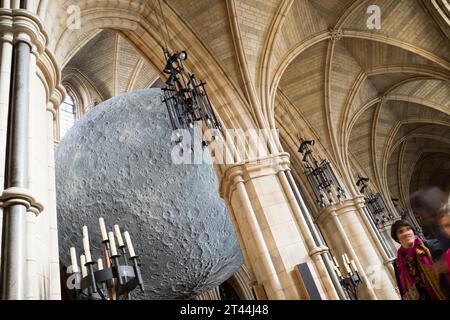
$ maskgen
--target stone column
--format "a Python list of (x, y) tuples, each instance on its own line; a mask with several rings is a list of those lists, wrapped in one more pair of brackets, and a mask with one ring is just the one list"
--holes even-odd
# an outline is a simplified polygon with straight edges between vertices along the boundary
[(312, 235), (314, 243), (314, 247), (312, 250), (319, 252), (323, 264), (325, 268), (323, 277), (327, 279), (328, 285), (329, 295), (335, 298), (339, 297), (340, 299), (345, 300), (346, 296), (340, 283), (340, 281), (334, 269), (333, 263), (330, 258), (329, 248), (323, 242), (322, 238), (319, 234), (319, 231), (313, 221), (309, 211), (305, 204), (303, 199), (293, 177), (290, 169), (285, 171), (286, 176), (289, 182), (294, 193), (296, 199), (301, 208), (302, 213), (306, 221), (308, 229), (309, 229)]
[(266, 294), (269, 299), (309, 299), (303, 283), (296, 271), (296, 266), (302, 263), (307, 263), (322, 299), (336, 298), (330, 294), (329, 285), (329, 279), (324, 279), (324, 270), (323, 263), (316, 258), (318, 248), (312, 243), (312, 237), (301, 214), (300, 210), (284, 173), (289, 166), (289, 155), (284, 153), (276, 156), (270, 156), (253, 161), (229, 166), (223, 173), (220, 190), (222, 195), (231, 206), (241, 234), (241, 245), (246, 253), (246, 263), (253, 272), (258, 285), (263, 285)]
[(50, 283), (49, 288), (49, 299), (55, 300), (59, 300), (61, 296), (60, 279), (59, 274), (60, 266), (59, 261), (58, 238), (57, 218), (56, 187), (55, 174), (54, 147), (56, 139), (55, 133), (56, 113), (56, 107), (59, 106), (59, 102), (62, 98), (58, 99), (55, 99), (55, 104), (49, 103), (50, 108), (47, 108), (47, 155), (49, 179), (47, 211), (49, 214), (49, 235), (50, 249), (51, 251), (49, 255), (49, 279)]
[(309, 255), (314, 262), (326, 294), (326, 298), (333, 299), (338, 299), (338, 295), (326, 266), (326, 261), (322, 260), (322, 255), (328, 253), (328, 248), (325, 246), (319, 246), (311, 228), (308, 224), (304, 211), (300, 207), (299, 199), (294, 192), (292, 185), (287, 177), (286, 171), (278, 172), (278, 175), (293, 211), (296, 222), (305, 238), (306, 245), (309, 251)]
[[(0, 92), (11, 91), (11, 97), (0, 95), (0, 147), (4, 148), (5, 106), (8, 106), (7, 157), (5, 162), (6, 172), (4, 187), (0, 196), (0, 205), (3, 209), (3, 234), (1, 275), (2, 279), (2, 299), (56, 299), (60, 298), (59, 281), (58, 249), (56, 230), (56, 197), (54, 189), (53, 149), (53, 132), (49, 138), (48, 129), (53, 127), (53, 117), (47, 117), (47, 104), (50, 99), (55, 107), (61, 102), (64, 90), (60, 85), (60, 74), (52, 56), (46, 49), (47, 37), (39, 20), (35, 14), (17, 6), (17, 2), (13, 2), (13, 9), (0, 9), (1, 68)], [(23, 8), (34, 10), (34, 2), (26, 1)], [(6, 82), (8, 76), (12, 86), (9, 91)], [(14, 59), (9, 58), (10, 52), (14, 53)], [(9, 44), (5, 44), (5, 39), (9, 39)]]
[[(383, 240), (386, 240), (386, 234), (380, 234), (380, 231), (376, 230), (376, 226), (371, 224), (368, 216), (364, 210), (365, 202), (363, 197), (355, 197), (354, 201), (357, 207), (362, 221), (368, 231), (368, 235), (375, 247), (379, 253), (384, 265), (384, 271), (386, 271), (390, 277), (391, 282), (396, 286), (395, 274), (394, 269), (392, 265), (393, 260), (395, 259), (395, 255), (392, 255), (391, 250)], [(390, 225), (388, 225), (385, 230), (389, 229), (390, 234)], [(378, 238), (377, 232), (381, 235)], [(379, 238), (384, 237), (384, 239)]]
[[(4, 175), (6, 162), (7, 134), (8, 114), (10, 95), (11, 73), (13, 49), (13, 34), (10, 32), (0, 33), (0, 194), (2, 193), (5, 187)], [(3, 215), (3, 209), (0, 202), (0, 248), (2, 243)], [(0, 266), (2, 259), (0, 250)]]
[(388, 251), (389, 257), (391, 260), (396, 258), (396, 254), (399, 246), (392, 238), (390, 233), (393, 222), (390, 222), (381, 228), (380, 231), (381, 236), (385, 239), (384, 243), (386, 246)]
[(365, 226), (361, 212), (358, 208), (362, 205), (359, 196), (358, 198), (345, 200), (340, 203), (323, 208), (319, 214), (317, 220), (332, 251), (342, 267), (344, 263), (341, 257), (344, 253), (348, 254), (349, 258), (354, 260), (360, 274), (362, 281), (359, 292), (362, 299), (399, 299), (383, 257), (384, 251), (379, 249), (369, 231)]
[(14, 67), (12, 77), (13, 85), (9, 111), (10, 113), (8, 124), (8, 151), (6, 161), (6, 174), (5, 192), (9, 192), (10, 196), (7, 202), (3, 196), (4, 218), (4, 240), (2, 266), (2, 299), (25, 299), (25, 275), (26, 253), (25, 239), (27, 212), (30, 205), (25, 196), (28, 182), (28, 124), (29, 102), (29, 75), (31, 48), (28, 42), (21, 39), (21, 41), (16, 40), (14, 48)]

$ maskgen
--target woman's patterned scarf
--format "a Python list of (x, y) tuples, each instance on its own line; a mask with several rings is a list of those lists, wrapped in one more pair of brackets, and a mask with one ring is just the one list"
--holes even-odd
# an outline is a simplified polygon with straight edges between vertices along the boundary
[(411, 289), (415, 286), (419, 286), (424, 289), (431, 300), (446, 300), (445, 296), (439, 286), (439, 277), (430, 269), (433, 262), (429, 249), (424, 244), (422, 240), (417, 236), (413, 247), (407, 249), (401, 246), (398, 250), (397, 255), (397, 260), (400, 276), (402, 295), (406, 294)]

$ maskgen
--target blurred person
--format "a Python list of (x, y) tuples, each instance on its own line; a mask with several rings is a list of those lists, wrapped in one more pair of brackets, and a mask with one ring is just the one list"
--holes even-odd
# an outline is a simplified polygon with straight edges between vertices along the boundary
[(421, 189), (413, 193), (410, 197), (410, 201), (411, 207), (415, 215), (417, 216), (423, 232), (428, 242), (433, 245), (434, 252), (432, 254), (434, 259), (439, 259), (445, 251), (450, 248), (450, 237), (445, 236), (439, 225), (439, 212), (448, 202), (448, 193), (443, 192), (439, 187), (428, 187), (427, 188)]
[(441, 288), (439, 276), (432, 269), (433, 259), (430, 246), (427, 242), (416, 235), (414, 227), (407, 220), (398, 220), (391, 226), (391, 235), (394, 240), (400, 244), (394, 266), (398, 286), (403, 300), (445, 300), (446, 296)]
[[(447, 296), (450, 296), (450, 248), (446, 248), (448, 249), (442, 254), (442, 258), (436, 262), (435, 268), (434, 266), (435, 271), (442, 275), (444, 279), (440, 279), (446, 282), (446, 287)], [(447, 205), (443, 206), (439, 213), (439, 226), (441, 230), (442, 235), (450, 239), (450, 204), (445, 204)]]
[(443, 206), (439, 212), (439, 226), (443, 235), (450, 239), (450, 204), (447, 204)]

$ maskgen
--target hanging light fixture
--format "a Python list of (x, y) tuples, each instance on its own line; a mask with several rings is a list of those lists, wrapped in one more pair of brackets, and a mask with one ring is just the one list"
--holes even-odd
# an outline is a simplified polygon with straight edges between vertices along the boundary
[[(162, 47), (166, 63), (163, 71), (168, 77), (162, 90), (164, 95), (162, 101), (166, 105), (171, 124), (173, 130), (188, 129), (193, 129), (199, 121), (204, 124), (207, 128), (212, 129), (212, 139), (215, 140), (219, 135), (218, 131), (222, 130), (222, 126), (215, 114), (205, 88), (206, 82), (198, 81), (194, 73), (186, 72), (183, 64), (188, 58), (188, 53), (185, 51), (172, 52), (168, 50), (170, 42), (169, 31), (164, 17), (161, 0), (155, 0), (154, 13), (161, 32), (162, 39), (164, 43)], [(177, 132), (176, 134), (178, 139), (174, 142), (183, 150), (181, 142), (183, 138), (181, 134)], [(202, 141), (202, 146), (205, 147), (209, 145), (207, 141)], [(163, 29), (163, 24), (165, 27), (165, 33)]]
[(347, 196), (346, 195), (329, 163), (327, 159), (321, 159), (315, 156), (312, 149), (314, 145), (314, 140), (308, 140), (301, 138), (300, 141), (300, 145), (298, 151), (303, 154), (303, 161), (305, 170), (305, 174), (314, 192), (317, 202), (321, 208), (339, 201)]
[(376, 193), (369, 189), (369, 183), (370, 179), (366, 177), (359, 175), (356, 184), (359, 188), (360, 193), (364, 195), (365, 204), (368, 211), (376, 225), (379, 230), (395, 219), (395, 217), (388, 211), (386, 206), (382, 198), (380, 193)]
[(166, 65), (163, 72), (169, 75), (164, 87), (162, 88), (164, 95), (163, 101), (166, 105), (173, 130), (194, 128), (196, 122), (203, 122), (207, 128), (221, 130), (222, 128), (221, 124), (218, 120), (213, 110), (207, 93), (205, 89), (206, 83), (202, 81), (198, 82), (194, 73), (186, 73), (182, 62), (187, 59), (188, 55), (185, 51), (170, 53), (167, 49), (163, 49), (166, 60)]

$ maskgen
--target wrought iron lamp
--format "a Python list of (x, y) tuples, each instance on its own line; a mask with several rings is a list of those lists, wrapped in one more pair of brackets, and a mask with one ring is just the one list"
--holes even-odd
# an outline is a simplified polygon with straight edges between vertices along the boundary
[(305, 170), (305, 174), (314, 192), (317, 202), (321, 208), (328, 204), (332, 204), (341, 200), (341, 199), (346, 197), (346, 195), (329, 163), (327, 159), (321, 159), (315, 156), (312, 149), (314, 145), (314, 140), (306, 140), (302, 138), (300, 141), (300, 145), (298, 151), (303, 154), (303, 161)]
[(162, 88), (164, 95), (163, 101), (166, 105), (173, 130), (186, 129), (190, 129), (194, 128), (196, 122), (203, 122), (209, 129), (213, 129), (213, 140), (217, 135), (216, 130), (221, 130), (222, 126), (214, 112), (205, 88), (206, 83), (202, 81), (198, 82), (193, 73), (186, 73), (183, 63), (188, 57), (186, 51), (171, 53), (165, 48), (164, 53), (166, 60), (166, 65), (163, 72), (169, 75), (164, 88)]
[(371, 191), (369, 187), (369, 183), (370, 179), (366, 177), (359, 176), (356, 185), (360, 188), (359, 191), (365, 196), (364, 198), (367, 209), (378, 229), (382, 228), (395, 219), (395, 217), (388, 211), (384, 202), (380, 194)]
[(369, 178), (365, 177), (359, 177), (358, 182), (357, 180), (356, 185), (360, 188), (359, 190), (361, 194), (364, 194), (366, 189), (368, 188), (368, 183), (370, 180)]
[(347, 254), (343, 254), (342, 257), (344, 263), (345, 271), (341, 269), (335, 257), (333, 257), (334, 267), (335, 272), (339, 279), (342, 287), (344, 288), (348, 295), (350, 299), (355, 300), (359, 300), (358, 291), (359, 286), (362, 281), (355, 263), (354, 260), (349, 261)]
[[(131, 298), (130, 294), (137, 286), (144, 293), (144, 285), (138, 261), (138, 257), (135, 252), (130, 236), (128, 232), (124, 232), (125, 242), (123, 241), (122, 234), (118, 225), (114, 225), (115, 235), (112, 231), (107, 232), (104, 219), (100, 217), (99, 221), (102, 240), (102, 253), (103, 259), (93, 260), (90, 251), (88, 231), (87, 226), (83, 226), (83, 245), (84, 253), (80, 257), (81, 270), (79, 269), (76, 251), (74, 247), (70, 248), (71, 264), (72, 273), (75, 278), (77, 297), (86, 300), (119, 300), (120, 298), (130, 300)], [(115, 236), (117, 239), (119, 252), (117, 249)]]

